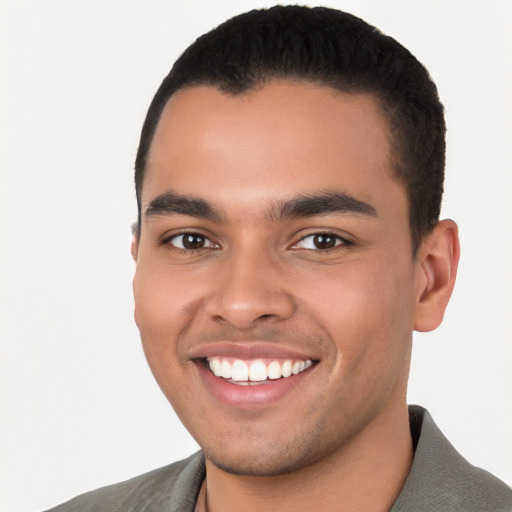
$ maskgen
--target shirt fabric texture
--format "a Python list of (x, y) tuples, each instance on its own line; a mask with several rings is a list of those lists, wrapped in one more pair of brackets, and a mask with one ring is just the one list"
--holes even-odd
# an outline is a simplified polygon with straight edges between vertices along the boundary
[[(406, 482), (390, 512), (512, 512), (512, 490), (504, 483), (486, 471), (472, 466), (457, 452), (437, 427), (429, 413), (419, 406), (409, 406), (411, 431), (415, 452), (414, 460)], [(102, 488), (77, 497), (66, 503), (52, 509), (47, 512), (194, 512), (201, 487), (205, 477), (205, 461), (201, 451), (186, 459), (120, 483)]]

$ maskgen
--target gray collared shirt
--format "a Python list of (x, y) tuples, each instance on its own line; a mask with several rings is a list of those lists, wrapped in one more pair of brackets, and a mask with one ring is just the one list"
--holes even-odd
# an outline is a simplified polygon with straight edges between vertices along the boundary
[[(419, 406), (409, 406), (411, 432), (415, 448), (414, 462), (404, 486), (390, 512), (512, 512), (512, 489), (489, 473), (471, 465), (456, 451), (435, 424), (429, 413)], [(189, 458), (121, 483), (102, 488), (82, 495), (47, 512), (194, 512), (197, 499), (205, 474), (205, 464), (203, 454), (199, 452)]]

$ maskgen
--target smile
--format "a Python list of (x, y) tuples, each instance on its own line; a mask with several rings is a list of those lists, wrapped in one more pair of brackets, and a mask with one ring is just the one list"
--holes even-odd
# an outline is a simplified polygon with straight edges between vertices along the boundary
[(285, 379), (293, 375), (299, 374), (313, 365), (313, 360), (280, 360), (276, 359), (267, 361), (263, 361), (260, 359), (249, 361), (238, 359), (222, 357), (209, 357), (207, 360), (208, 366), (213, 374), (218, 377), (228, 380), (233, 383), (239, 384), (255, 382), (262, 382), (269, 380)]
[(191, 355), (200, 378), (207, 391), (223, 406), (227, 406), (231, 410), (260, 410), (282, 401), (289, 395), (300, 401), (300, 388), (314, 376), (321, 360), (281, 346), (254, 342), (249, 344), (231, 343), (216, 343), (210, 346), (196, 349)]

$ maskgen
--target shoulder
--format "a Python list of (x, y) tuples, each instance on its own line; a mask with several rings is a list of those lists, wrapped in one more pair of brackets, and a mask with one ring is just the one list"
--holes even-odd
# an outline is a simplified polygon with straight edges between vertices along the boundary
[(408, 478), (391, 512), (399, 512), (408, 510), (446, 512), (460, 511), (469, 512), (510, 512), (512, 508), (512, 490), (504, 483), (486, 471), (473, 466), (460, 455), (441, 432), (427, 411), (417, 406), (412, 406), (410, 410), (411, 430), (416, 442), (415, 458)]
[(108, 486), (86, 493), (52, 509), (47, 512), (132, 512), (146, 510), (150, 512), (178, 510), (185, 512), (194, 510), (196, 498), (205, 475), (204, 459), (202, 453), (199, 452), (186, 459), (152, 471), (120, 483)]

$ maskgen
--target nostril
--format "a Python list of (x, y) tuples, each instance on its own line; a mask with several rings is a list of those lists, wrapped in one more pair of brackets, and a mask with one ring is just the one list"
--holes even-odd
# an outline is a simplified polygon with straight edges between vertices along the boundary
[(287, 319), (292, 316), (295, 310), (294, 301), (288, 294), (278, 290), (265, 289), (268, 283), (263, 286), (257, 286), (239, 279), (235, 280), (232, 275), (207, 298), (204, 305), (204, 311), (208, 318), (213, 319), (218, 322), (225, 321), (241, 330), (252, 326), (256, 323), (266, 323), (274, 321)]

